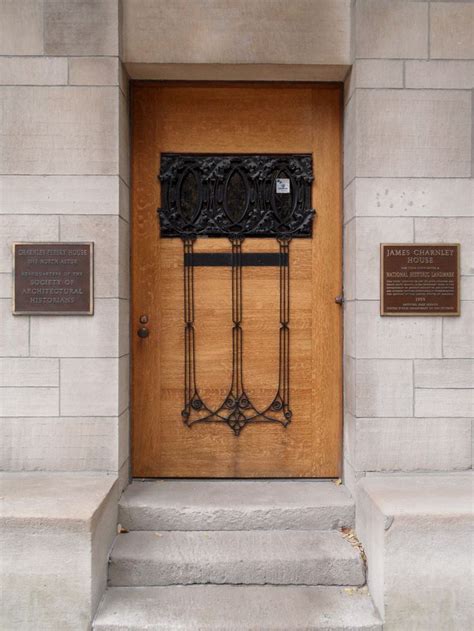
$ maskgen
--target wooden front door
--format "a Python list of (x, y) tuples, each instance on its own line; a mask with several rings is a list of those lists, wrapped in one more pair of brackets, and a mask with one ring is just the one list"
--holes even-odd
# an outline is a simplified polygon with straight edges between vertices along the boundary
[[(341, 91), (338, 86), (286, 85), (135, 84), (133, 91), (132, 316), (132, 435), (133, 475), (139, 477), (336, 477), (340, 475), (342, 392), (342, 312), (335, 299), (341, 292), (342, 261), (341, 182)], [(317, 211), (309, 233), (289, 235), (285, 226), (280, 239), (254, 222), (254, 233), (242, 236), (230, 230), (221, 237), (215, 235), (219, 221), (238, 224), (242, 213), (266, 191), (262, 205), (286, 204), (297, 186), (303, 191), (288, 212), (298, 203), (304, 213), (308, 204)], [(298, 175), (301, 164), (310, 164), (315, 178), (306, 190)], [(215, 228), (202, 227), (203, 215), (221, 214), (207, 219)], [(200, 222), (197, 236), (188, 231), (192, 222)], [(220, 166), (210, 173), (206, 156)], [(238, 166), (245, 156), (246, 166)]]

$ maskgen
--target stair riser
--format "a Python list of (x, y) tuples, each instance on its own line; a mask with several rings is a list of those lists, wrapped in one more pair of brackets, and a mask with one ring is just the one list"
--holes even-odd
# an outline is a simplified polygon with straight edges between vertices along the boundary
[(251, 510), (244, 512), (234, 510), (199, 511), (162, 509), (154, 510), (147, 506), (130, 508), (126, 506), (120, 506), (119, 513), (119, 523), (128, 530), (156, 531), (205, 531), (214, 530), (218, 531), (253, 530), (337, 530), (343, 527), (353, 527), (355, 516), (353, 507), (332, 507), (312, 509), (284, 510)]
[(365, 590), (360, 591), (334, 587), (312, 587), (197, 585), (193, 586), (149, 587), (138, 588), (128, 587), (109, 588), (101, 605), (93, 626), (94, 631), (199, 631), (301, 631), (382, 631), (382, 625)]
[(336, 485), (329, 481), (299, 480), (165, 480), (143, 481), (136, 480), (127, 488), (120, 501), (119, 520), (123, 527), (129, 530), (161, 531), (230, 530), (328, 530), (354, 526), (355, 515), (354, 502), (345, 487)]
[(111, 562), (109, 573), (110, 584), (114, 586), (157, 586), (203, 584), (263, 585), (267, 584), (280, 585), (354, 585), (359, 586), (365, 584), (365, 577), (362, 565), (359, 561), (329, 559), (318, 562), (302, 562), (294, 563), (273, 561), (266, 564), (249, 562), (200, 564), (184, 563), (179, 565), (155, 562), (156, 563), (121, 559), (120, 562)]

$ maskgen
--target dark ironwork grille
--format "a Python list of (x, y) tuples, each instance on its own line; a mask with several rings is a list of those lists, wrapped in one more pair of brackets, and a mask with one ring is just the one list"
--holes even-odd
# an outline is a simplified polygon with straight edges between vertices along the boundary
[[(161, 236), (189, 238), (200, 236), (215, 237), (311, 237), (314, 212), (311, 207), (312, 159), (311, 155), (249, 155), (161, 154), (162, 207), (159, 211)], [(277, 193), (277, 181), (287, 181), (289, 193)]]
[[(162, 207), (159, 211), (161, 237), (181, 237), (184, 248), (184, 305), (185, 371), (183, 421), (189, 427), (196, 423), (226, 423), (237, 436), (249, 424), (271, 422), (287, 426), (293, 417), (290, 407), (290, 254), (290, 242), (293, 237), (311, 237), (314, 211), (311, 207), (312, 159), (310, 155), (227, 155), (161, 154)], [(232, 377), (227, 396), (216, 409), (211, 409), (201, 397), (197, 383), (197, 364), (195, 346), (194, 270), (195, 266), (229, 266), (231, 270), (232, 316)], [(279, 376), (273, 400), (263, 409), (257, 409), (246, 392), (244, 382), (243, 337), (242, 269), (249, 266), (277, 266), (279, 270), (280, 293)], [(246, 237), (274, 237), (279, 243), (279, 253), (242, 253), (242, 243)], [(230, 253), (194, 253), (194, 243), (197, 237), (227, 237), (231, 245)]]

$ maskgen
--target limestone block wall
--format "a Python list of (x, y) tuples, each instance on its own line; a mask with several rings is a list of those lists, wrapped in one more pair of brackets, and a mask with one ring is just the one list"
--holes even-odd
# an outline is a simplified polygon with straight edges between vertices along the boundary
[(124, 0), (123, 5), (123, 58), (132, 77), (142, 79), (275, 80), (296, 80), (327, 81), (342, 80), (350, 63), (351, 0), (217, 0)]
[[(392, 471), (457, 471), (471, 468), (473, 400), (473, 311), (474, 263), (473, 259), (472, 92), (474, 85), (474, 3), (454, 2), (387, 0), (356, 0), (353, 9), (353, 68), (346, 81), (344, 274), (346, 303), (345, 310), (345, 474), (348, 484), (367, 474)], [(379, 317), (379, 243), (384, 242), (461, 242), (462, 317)]]
[[(344, 182), (345, 200), (344, 256), (345, 308), (345, 481), (351, 486), (358, 477), (380, 471), (456, 471), (471, 468), (473, 345), (472, 108), (474, 3), (415, 0), (261, 0), (201, 0), (193, 2), (158, 0), (0, 0), (0, 138), (0, 467), (7, 470), (94, 471), (120, 472), (125, 480), (128, 469), (129, 162), (127, 77), (120, 61), (122, 57), (134, 78), (169, 79), (341, 80), (353, 59), (353, 68), (346, 81)], [(25, 240), (90, 240), (96, 243), (95, 317), (11, 316), (11, 242)], [(462, 245), (462, 315), (458, 318), (380, 318), (379, 313), (379, 242), (459, 241)], [(119, 39), (123, 32), (123, 55)]]
[[(129, 288), (129, 178), (127, 80), (119, 56), (119, 0), (0, 0), (0, 97), (2, 116), (0, 120), (0, 318), (0, 468), (11, 471), (26, 470), (120, 472), (125, 480), (128, 469), (128, 390), (129, 357), (128, 338)], [(11, 246), (13, 241), (93, 241), (95, 245), (95, 316), (13, 316), (11, 312), (12, 271)]]

